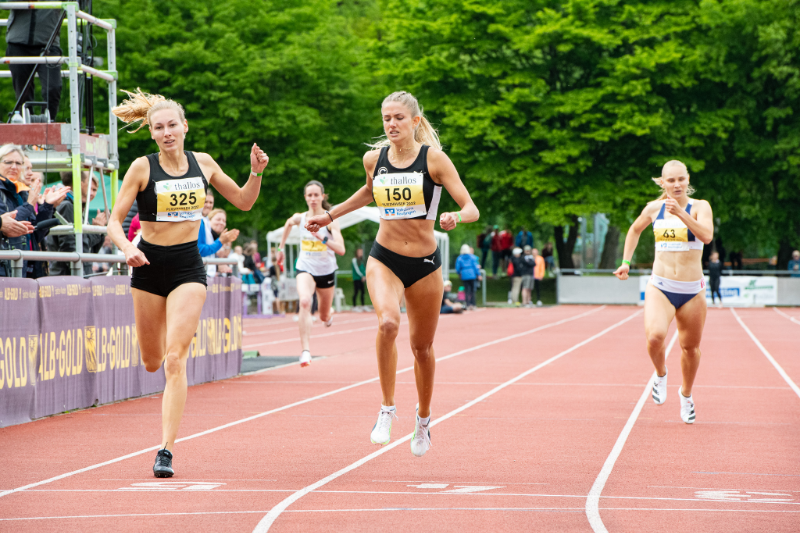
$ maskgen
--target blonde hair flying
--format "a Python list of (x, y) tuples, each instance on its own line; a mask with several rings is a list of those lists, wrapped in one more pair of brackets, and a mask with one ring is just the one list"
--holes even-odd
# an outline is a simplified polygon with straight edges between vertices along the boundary
[[(408, 109), (412, 116), (412, 118), (421, 117), (420, 123), (414, 128), (414, 140), (419, 143), (427, 145), (441, 150), (442, 146), (437, 132), (423, 114), (423, 110), (418, 101), (412, 94), (405, 91), (399, 91), (391, 94), (383, 100), (382, 106), (390, 102), (398, 102), (404, 105)], [(380, 140), (373, 144), (367, 145), (374, 149), (378, 149), (390, 145), (390, 140), (384, 136)]]
[(129, 97), (120, 104), (112, 109), (112, 113), (127, 124), (131, 124), (141, 121), (139, 127), (128, 133), (134, 133), (146, 126), (150, 126), (150, 118), (153, 112), (165, 109), (172, 109), (177, 111), (181, 121), (185, 121), (185, 115), (183, 107), (178, 103), (163, 96), (150, 94), (142, 92), (138, 87), (135, 93), (123, 90)]

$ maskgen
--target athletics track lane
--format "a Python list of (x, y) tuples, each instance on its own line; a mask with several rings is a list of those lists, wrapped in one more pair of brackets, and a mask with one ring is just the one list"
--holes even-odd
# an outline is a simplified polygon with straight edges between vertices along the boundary
[[(149, 446), (158, 428), (160, 397), (150, 397), (4, 429), (1, 434), (4, 450), (9, 450), (26, 468), (12, 471), (1, 488), (8, 489), (102, 461)], [(349, 337), (332, 338), (332, 343), (347, 354), (322, 362), (304, 370), (291, 367), (248, 377), (192, 387), (181, 432), (183, 436), (268, 409), (339, 388), (342, 382), (350, 383), (375, 376), (374, 332)], [(263, 473), (264, 463), (276, 458), (260, 452), (274, 427), (285, 428), (281, 413), (177, 445), (176, 450), (177, 475), (191, 471), (193, 481), (208, 479), (268, 479), (276, 477)], [(153, 482), (149, 474), (152, 451), (134, 458), (38, 488), (47, 491), (115, 491), (120, 482)], [(491, 317), (476, 313), (457, 318), (450, 332), (443, 328), (443, 341), (457, 350), (474, 345), (478, 324), (485, 326), (482, 339), (486, 339), (486, 331), (530, 328), (531, 312), (517, 313), (510, 311)], [(0, 498), (0, 515), (8, 516), (11, 509), (18, 511), (31, 506), (32, 515), (49, 517), (48, 510), (62, 516), (83, 514), (86, 493), (48, 492), (45, 506), (39, 492), (30, 491)], [(130, 492), (118, 501), (112, 496), (101, 498), (106, 504), (91, 507), (118, 514), (131, 512)], [(234, 459), (236, 471), (222, 475), (214, 469), (223, 466), (214, 462), (224, 457), (237, 456), (242, 448), (252, 454), (255, 464)], [(587, 309), (565, 308), (541, 314), (543, 321), (578, 315)], [(369, 409), (352, 409), (365, 416), (368, 430), (372, 423), (377, 383), (367, 393)], [(411, 363), (406, 331), (401, 327), (400, 345), (401, 363)], [(135, 511), (164, 510), (164, 493), (158, 493), (151, 503)], [(290, 454), (278, 456), (290, 471), (299, 459)], [(287, 420), (308, 425), (307, 417), (287, 415)], [(259, 483), (255, 489), (246, 485), (233, 490), (274, 490)], [(151, 500), (152, 493), (137, 493), (136, 501)], [(281, 447), (293, 448), (298, 439), (289, 438)], [(365, 346), (360, 355), (354, 348), (355, 343)], [(445, 317), (441, 324), (447, 324), (450, 317)], [(264, 386), (272, 394), (263, 394)], [(243, 432), (239, 439), (235, 430)]]
[[(800, 523), (800, 470), (796, 459), (800, 454), (800, 400), (750, 338), (729, 309), (709, 309), (702, 345), (702, 358), (693, 394), (696, 402), (697, 421), (691, 426), (683, 423), (679, 417), (680, 351), (677, 345), (668, 359), (669, 379), (667, 402), (659, 407), (648, 397), (600, 498), (600, 516), (609, 532), (639, 532), (646, 523), (659, 531), (672, 531), (781, 532), (797, 531)], [(770, 309), (740, 310), (736, 311), (760, 340), (796, 379), (800, 374), (797, 345), (800, 327), (777, 315)]]

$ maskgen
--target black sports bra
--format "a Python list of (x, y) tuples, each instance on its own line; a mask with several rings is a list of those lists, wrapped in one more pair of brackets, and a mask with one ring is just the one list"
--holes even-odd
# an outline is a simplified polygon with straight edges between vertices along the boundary
[(208, 188), (208, 183), (193, 153), (185, 150), (189, 165), (188, 171), (182, 176), (177, 177), (167, 174), (160, 165), (158, 153), (146, 155), (150, 165), (150, 175), (148, 184), (144, 190), (137, 193), (137, 200), (139, 211), (140, 221), (159, 222), (176, 222), (201, 220), (203, 209)]

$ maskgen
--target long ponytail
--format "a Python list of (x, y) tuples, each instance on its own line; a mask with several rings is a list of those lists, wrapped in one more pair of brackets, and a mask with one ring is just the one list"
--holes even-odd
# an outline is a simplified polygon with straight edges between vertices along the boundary
[[(423, 110), (418, 101), (412, 94), (405, 91), (399, 91), (391, 94), (384, 99), (382, 105), (391, 102), (398, 102), (404, 105), (408, 109), (412, 116), (412, 118), (421, 117), (420, 123), (414, 128), (414, 140), (419, 143), (427, 145), (441, 150), (442, 148), (438, 133), (423, 114)], [(390, 140), (384, 136), (375, 143), (367, 145), (375, 149), (379, 149), (390, 145)]]
[(322, 193), (323, 199), (321, 204), (323, 209), (327, 211), (331, 209), (332, 207), (328, 200), (328, 195), (324, 191), (324, 187), (322, 183), (316, 180), (312, 180), (305, 184), (304, 189), (304, 194), (309, 186), (318, 186)]
[(155, 112), (164, 109), (173, 109), (177, 112), (181, 121), (185, 121), (185, 113), (183, 107), (178, 103), (163, 96), (150, 94), (142, 92), (138, 87), (135, 93), (129, 91), (123, 90), (129, 97), (111, 110), (114, 115), (127, 124), (132, 124), (140, 121), (139, 128), (128, 133), (134, 133), (146, 126), (150, 126), (150, 117)]

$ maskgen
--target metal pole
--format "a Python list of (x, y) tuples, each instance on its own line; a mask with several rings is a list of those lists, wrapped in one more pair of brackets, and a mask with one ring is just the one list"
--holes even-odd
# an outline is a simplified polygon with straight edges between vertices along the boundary
[(559, 293), (559, 289), (561, 273), (560, 269), (559, 269), (555, 271), (556, 276), (555, 279), (556, 287), (555, 285), (556, 299), (556, 304), (560, 304)]
[[(67, 13), (68, 27), (68, 57), (70, 92), (70, 100), (71, 160), (72, 164), (74, 205), (73, 217), (76, 251), (79, 255), (83, 252), (82, 231), (81, 157), (80, 136), (80, 107), (78, 85), (78, 78), (79, 62), (77, 50), (77, 34), (76, 3), (65, 3), (64, 9)], [(79, 262), (72, 262), (72, 275), (82, 275), (83, 269)]]
[(484, 308), (486, 306), (487, 290), (487, 282), (488, 280), (485, 269), (481, 269), (482, 279), (483, 277), (482, 288), (482, 296), (483, 304)]

